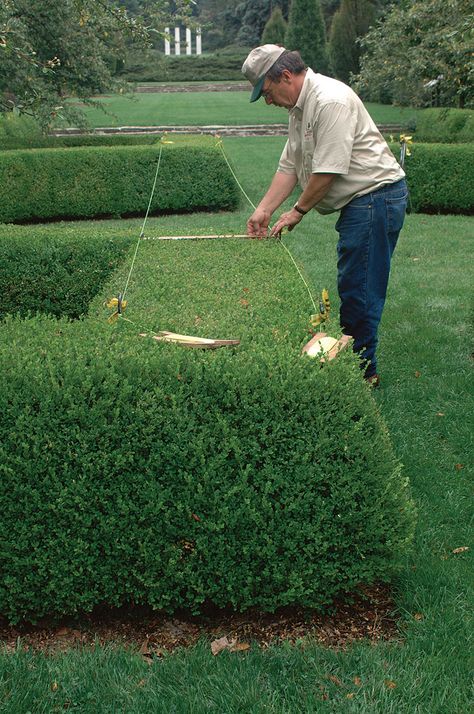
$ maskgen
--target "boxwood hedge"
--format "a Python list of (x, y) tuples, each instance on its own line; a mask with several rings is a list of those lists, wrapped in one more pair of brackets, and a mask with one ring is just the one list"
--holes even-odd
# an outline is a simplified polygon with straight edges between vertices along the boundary
[(147, 208), (160, 150), (162, 155), (157, 184), (151, 209), (152, 213), (236, 208), (239, 198), (238, 189), (214, 140), (203, 138), (181, 139), (171, 144), (156, 146), (85, 147), (70, 149), (37, 149), (0, 152), (0, 182), (3, 188), (2, 201), (0, 205), (0, 221), (5, 222), (71, 217), (113, 216), (143, 214)]
[(64, 224), (59, 231), (51, 231), (45, 226), (2, 226), (0, 232), (0, 320), (8, 314), (26, 315), (37, 312), (47, 313), (56, 317), (65, 316), (73, 320), (87, 312), (90, 301), (99, 291), (109, 276), (119, 267), (133, 241), (132, 236), (121, 233), (106, 231), (102, 228), (82, 230)]
[[(406, 158), (404, 167), (406, 172), (412, 208), (415, 212), (438, 213), (469, 214), (474, 213), (474, 179), (472, 168), (474, 161), (474, 144), (419, 144), (415, 143), (410, 147), (411, 155)], [(399, 156), (399, 146), (391, 145), (396, 156)]]
[(0, 611), (12, 621), (44, 615), (87, 611), (100, 604), (144, 603), (169, 610), (184, 607), (197, 611), (205, 602), (242, 610), (254, 606), (268, 610), (288, 604), (320, 606), (339, 594), (376, 579), (387, 579), (406, 552), (413, 530), (414, 515), (406, 484), (377, 407), (350, 353), (323, 369), (288, 343), (262, 350), (200, 352), (138, 339), (86, 319), (76, 324), (38, 317), (23, 321), (11, 318), (1, 327), (0, 360)]

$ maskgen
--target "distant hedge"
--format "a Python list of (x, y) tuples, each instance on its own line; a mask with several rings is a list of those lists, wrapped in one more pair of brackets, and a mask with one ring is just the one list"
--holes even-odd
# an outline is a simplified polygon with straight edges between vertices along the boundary
[(323, 369), (287, 344), (271, 350), (200, 352), (138, 339), (87, 320), (74, 324), (37, 317), (23, 322), (9, 319), (1, 328), (0, 369), (0, 612), (11, 620), (90, 610), (97, 605), (146, 604), (171, 611), (185, 607), (197, 612), (204, 603), (241, 610), (254, 606), (267, 610), (290, 604), (317, 607), (330, 602), (336, 594), (352, 591), (360, 584), (389, 578), (405, 555), (415, 527), (413, 506), (379, 412), (351, 354)]
[(243, 63), (250, 49), (243, 48), (239, 50), (235, 47), (231, 52), (217, 51), (213, 54), (193, 55), (174, 55), (166, 56), (159, 52), (153, 51), (147, 55), (134, 54), (120, 75), (128, 81), (143, 82), (222, 81), (244, 81), (241, 69)]
[[(2, 187), (2, 200), (0, 204), (0, 222), (10, 222), (32, 220), (46, 220), (59, 217), (76, 218), (143, 214), (146, 210), (151, 192), (160, 149), (156, 146), (111, 147), (56, 149), (37, 149), (0, 152), (0, 183)], [(174, 144), (164, 145), (156, 189), (151, 209), (152, 213), (202, 210), (234, 209), (239, 201), (238, 189), (228, 167), (214, 141), (197, 138), (188, 140), (175, 140)]]
[[(407, 156), (404, 167), (406, 171), (412, 209), (416, 212), (437, 213), (470, 214), (474, 213), (474, 175), (472, 169), (474, 162), (474, 144), (453, 145), (443, 144), (419, 144), (415, 142), (410, 148), (411, 156)], [(401, 147), (392, 144), (391, 149), (398, 158)]]
[(449, 108), (431, 108), (418, 111), (416, 119), (416, 131), (415, 136), (417, 141), (422, 142), (449, 143), (449, 144), (474, 142), (474, 110)]

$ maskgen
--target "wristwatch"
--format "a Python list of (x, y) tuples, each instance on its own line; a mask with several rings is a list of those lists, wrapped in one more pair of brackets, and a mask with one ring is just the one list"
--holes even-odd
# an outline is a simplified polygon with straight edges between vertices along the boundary
[(298, 203), (295, 203), (293, 207), (295, 210), (303, 216), (307, 214), (308, 212), (308, 211), (301, 209), (298, 205)]

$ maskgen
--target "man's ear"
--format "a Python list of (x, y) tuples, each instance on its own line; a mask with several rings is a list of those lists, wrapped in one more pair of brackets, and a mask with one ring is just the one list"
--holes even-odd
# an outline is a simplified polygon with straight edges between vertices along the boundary
[(292, 79), (292, 74), (289, 70), (285, 69), (284, 69), (281, 76), (281, 80), (285, 83), (290, 83)]

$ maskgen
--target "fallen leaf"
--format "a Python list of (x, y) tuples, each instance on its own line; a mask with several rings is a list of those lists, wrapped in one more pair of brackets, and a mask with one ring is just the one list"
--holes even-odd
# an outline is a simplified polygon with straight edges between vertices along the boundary
[(464, 464), (460, 463), (456, 463), (458, 464), (455, 464), (455, 469), (459, 471), (463, 469), (464, 468)]
[(440, 417), (444, 417), (445, 415), (446, 414), (442, 412), (438, 412), (437, 411), (436, 416)]
[(328, 675), (328, 679), (338, 686), (343, 686), (341, 681), (337, 676), (333, 675)]
[(421, 372), (417, 370), (416, 369), (415, 373), (414, 373), (416, 378), (419, 378), (421, 376)]
[(457, 554), (462, 553), (469, 551), (469, 547), (465, 546), (461, 547), (459, 547), (454, 549), (452, 552), (453, 554)]
[(396, 684), (396, 683), (391, 680), (386, 679), (384, 682), (385, 686), (389, 689), (395, 689), (397, 685)]
[(414, 615), (414, 619), (418, 621), (419, 621), (423, 620), (424, 616), (422, 613), (415, 613)]
[(55, 692), (56, 691), (57, 691), (59, 686), (57, 682), (55, 681), (53, 681), (51, 685), (51, 691)]
[(356, 676), (353, 680), (353, 681), (356, 686), (360, 686), (362, 685), (362, 681), (360, 677)]
[(348, 693), (346, 696), (347, 699), (353, 699), (354, 697), (354, 693)]
[(249, 305), (249, 301), (243, 298), (240, 299), (240, 304), (245, 308), (247, 308)]
[(63, 627), (59, 629), (58, 629), (55, 636), (62, 637), (66, 636), (70, 634), (70, 629), (67, 627)]
[(227, 635), (217, 639), (211, 642), (211, 650), (213, 655), (215, 656), (225, 649), (229, 649), (231, 645), (235, 644), (236, 640), (228, 640)]
[(192, 512), (192, 517), (195, 521), (200, 522), (201, 520), (199, 516), (193, 513)]
[(230, 646), (230, 651), (234, 652), (245, 651), (249, 650), (251, 646), (250, 645), (249, 643), (243, 643), (237, 643), (231, 647)]

